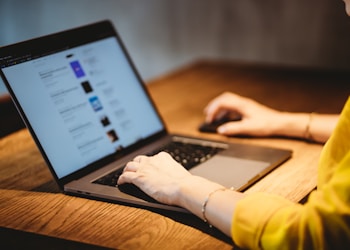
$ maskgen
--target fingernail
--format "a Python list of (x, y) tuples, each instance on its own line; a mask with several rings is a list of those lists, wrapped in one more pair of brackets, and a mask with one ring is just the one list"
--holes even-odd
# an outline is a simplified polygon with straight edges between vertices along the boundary
[(219, 133), (225, 133), (226, 131), (226, 130), (225, 126), (219, 126), (221, 127), (217, 127), (219, 128), (217, 129)]

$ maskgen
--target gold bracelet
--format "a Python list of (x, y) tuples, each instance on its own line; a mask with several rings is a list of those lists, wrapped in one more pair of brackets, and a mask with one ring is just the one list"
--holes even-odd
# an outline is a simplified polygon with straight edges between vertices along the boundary
[(312, 112), (309, 115), (309, 119), (307, 125), (306, 124), (305, 134), (304, 138), (308, 141), (310, 142), (314, 142), (313, 136), (312, 135), (310, 131), (311, 123), (312, 123), (313, 115), (316, 113)]
[(212, 195), (217, 192), (220, 191), (233, 190), (233, 187), (232, 187), (229, 189), (228, 189), (224, 187), (225, 188), (219, 188), (209, 193), (207, 197), (203, 203), (202, 206), (202, 213), (203, 219), (205, 223), (208, 223), (209, 227), (213, 227), (212, 226), (208, 221), (207, 217), (206, 216), (206, 207), (209, 200)]

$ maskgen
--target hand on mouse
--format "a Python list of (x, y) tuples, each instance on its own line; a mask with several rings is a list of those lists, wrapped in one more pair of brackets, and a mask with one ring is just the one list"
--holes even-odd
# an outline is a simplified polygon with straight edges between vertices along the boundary
[(217, 128), (215, 132), (229, 136), (235, 135), (258, 136), (285, 136), (295, 138), (302, 138), (310, 141), (323, 143), (327, 141), (335, 126), (339, 118), (339, 114), (302, 113), (279, 111), (263, 105), (249, 98), (243, 97), (233, 93), (225, 92), (212, 100), (205, 108), (206, 122), (209, 123), (225, 115), (240, 114), (241, 120), (231, 122), (227, 122)]
[(282, 112), (269, 108), (251, 99), (243, 97), (233, 93), (225, 92), (214, 99), (206, 106), (205, 110), (206, 118), (206, 122), (209, 123), (214, 121), (219, 117), (223, 116), (223, 114), (240, 114), (241, 120), (237, 121), (227, 122), (217, 128), (218, 133), (226, 135), (239, 135), (262, 136), (268, 136), (274, 134), (278, 131), (278, 121), (283, 117)]

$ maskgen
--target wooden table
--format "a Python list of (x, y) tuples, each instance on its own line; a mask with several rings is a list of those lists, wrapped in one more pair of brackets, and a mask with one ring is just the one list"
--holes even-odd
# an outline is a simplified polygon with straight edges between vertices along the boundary
[[(145, 249), (233, 249), (231, 240), (215, 229), (211, 229), (195, 216), (171, 212), (155, 211), (68, 196), (60, 193), (53, 182), (49, 171), (27, 130), (23, 129), (0, 140), (0, 222), (2, 239), (13, 232), (4, 229), (15, 229), (14, 235), (23, 232), (36, 233), (31, 236), (32, 242), (58, 246), (69, 244), (78, 248), (89, 246), (93, 248)], [(293, 149), (293, 157), (250, 188), (245, 192), (250, 193), (262, 191), (281, 195), (295, 202), (302, 200), (309, 192), (315, 188), (317, 176), (317, 163), (323, 145), (309, 143), (304, 141), (282, 138), (227, 138), (219, 135), (198, 133), (197, 128), (203, 118), (203, 108), (211, 99), (224, 91), (232, 91), (255, 99), (269, 106), (288, 111), (309, 111), (333, 113), (339, 112), (350, 93), (350, 74), (345, 72), (327, 72), (267, 66), (204, 61), (196, 63), (165, 76), (152, 81), (147, 85), (154, 100), (170, 131), (215, 139)], [(9, 243), (17, 244), (18, 240)]]

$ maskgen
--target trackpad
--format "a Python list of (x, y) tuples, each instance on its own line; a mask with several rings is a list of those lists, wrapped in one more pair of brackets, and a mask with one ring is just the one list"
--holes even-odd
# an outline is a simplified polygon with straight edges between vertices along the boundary
[(233, 187), (238, 190), (249, 182), (253, 180), (257, 176), (264, 172), (265, 169), (269, 167), (270, 164), (268, 162), (258, 161), (248, 159), (244, 159), (219, 155), (217, 155), (200, 165), (190, 170), (192, 174), (204, 177), (215, 182), (219, 183), (228, 188)]

